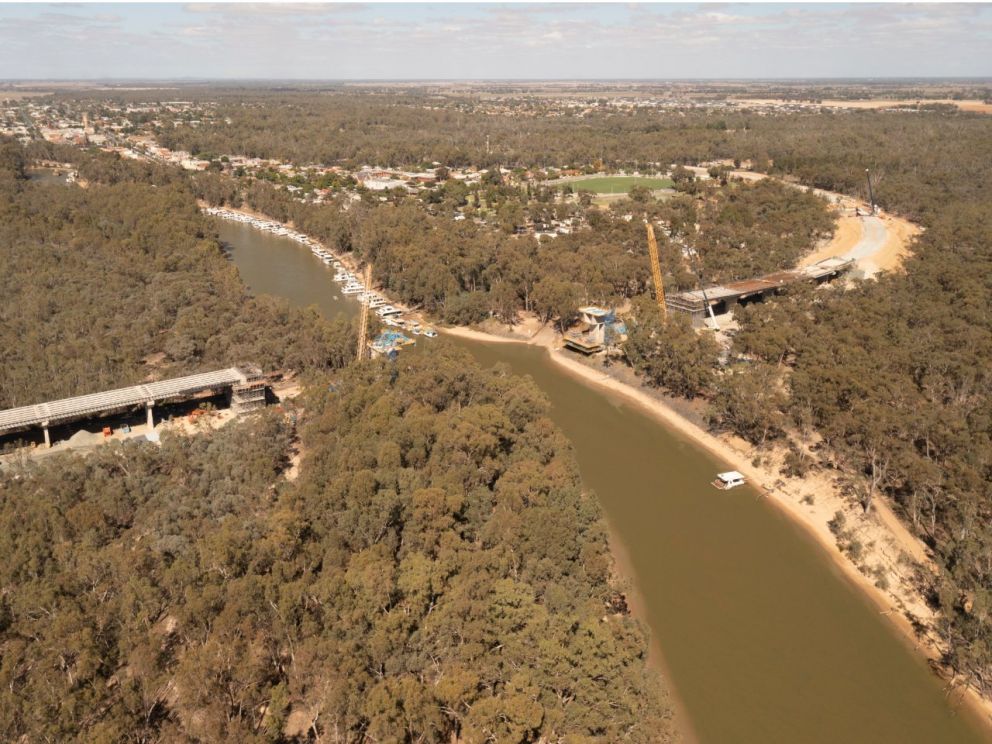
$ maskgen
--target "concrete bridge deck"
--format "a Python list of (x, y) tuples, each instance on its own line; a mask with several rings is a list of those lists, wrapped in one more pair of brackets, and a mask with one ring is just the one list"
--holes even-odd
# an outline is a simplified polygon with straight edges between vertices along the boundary
[(44, 427), (47, 441), (47, 430), (50, 425), (72, 421), (95, 415), (143, 405), (148, 409), (150, 423), (152, 407), (159, 402), (188, 397), (204, 391), (245, 385), (254, 379), (255, 375), (235, 367), (102, 392), (73, 397), (0, 411), (0, 435), (27, 428), (38, 426)]
[(669, 297), (667, 301), (671, 309), (689, 314), (696, 326), (701, 325), (709, 308), (714, 308), (714, 314), (719, 315), (730, 311), (732, 305), (754, 298), (762, 298), (778, 291), (787, 286), (803, 282), (818, 282), (830, 280), (849, 270), (854, 264), (854, 259), (834, 257), (825, 259), (810, 266), (781, 271), (748, 280), (732, 282), (722, 285), (712, 285), (704, 289), (681, 292)]

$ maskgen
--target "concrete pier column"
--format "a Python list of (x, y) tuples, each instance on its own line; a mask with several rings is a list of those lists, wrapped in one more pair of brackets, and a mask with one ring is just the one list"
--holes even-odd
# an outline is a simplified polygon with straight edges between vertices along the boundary
[(51, 448), (50, 432), (49, 434), (48, 422), (44, 422), (42, 426), (43, 430), (45, 444), (46, 448)]
[(147, 425), (150, 431), (154, 429), (153, 407), (154, 403), (152, 402), (148, 402), (146, 405), (147, 421)]

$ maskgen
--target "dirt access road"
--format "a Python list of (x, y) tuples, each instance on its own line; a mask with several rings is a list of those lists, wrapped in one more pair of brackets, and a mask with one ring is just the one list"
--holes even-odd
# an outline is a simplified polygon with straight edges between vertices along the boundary
[(899, 108), (912, 108), (935, 104), (952, 105), (965, 112), (988, 114), (992, 114), (992, 104), (976, 99), (960, 100), (944, 98), (945, 99), (909, 99), (835, 100), (823, 100), (815, 103), (807, 101), (776, 99), (730, 99), (730, 102), (743, 106), (773, 107), (794, 106), (817, 110), (825, 108), (876, 110)]
[[(921, 232), (920, 228), (907, 220), (887, 214), (866, 215), (870, 207), (865, 203), (845, 195), (814, 188), (814, 193), (825, 198), (839, 211), (836, 229), (832, 238), (800, 261), (800, 266), (808, 266), (828, 258), (837, 257), (854, 259), (858, 270), (866, 277), (873, 277), (880, 271), (896, 271), (908, 255), (910, 242)], [(774, 177), (749, 171), (734, 170), (729, 175), (752, 182)], [(708, 168), (689, 165), (688, 169), (703, 179), (709, 179)], [(776, 178), (780, 183), (797, 188), (807, 188), (802, 185)]]
[(855, 246), (840, 256), (844, 258), (848, 258), (860, 262), (868, 260), (877, 254), (884, 246), (888, 236), (886, 226), (882, 219), (876, 216), (865, 216), (859, 218), (862, 225), (862, 231), (861, 238)]

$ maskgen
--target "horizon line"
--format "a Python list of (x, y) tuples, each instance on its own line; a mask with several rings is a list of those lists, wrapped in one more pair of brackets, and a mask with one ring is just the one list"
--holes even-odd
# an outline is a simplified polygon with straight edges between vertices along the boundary
[(979, 81), (992, 83), (992, 74), (972, 76), (864, 76), (750, 77), (703, 77), (695, 78), (609, 77), (559, 78), (555, 77), (511, 78), (486, 77), (464, 78), (371, 78), (349, 77), (345, 78), (263, 77), (113, 77), (35, 78), (20, 77), (0, 78), (0, 84), (45, 83), (131, 83), (144, 82), (209, 83), (213, 82), (312, 83), (506, 83), (550, 83), (617, 82), (632, 83), (737, 82), (808, 82), (812, 81), (835, 82), (895, 82), (932, 81), (936, 82)]

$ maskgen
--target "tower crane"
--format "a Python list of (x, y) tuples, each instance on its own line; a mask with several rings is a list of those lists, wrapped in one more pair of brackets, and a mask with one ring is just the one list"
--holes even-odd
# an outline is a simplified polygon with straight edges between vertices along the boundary
[(653, 281), (655, 288), (656, 300), (658, 304), (662, 319), (667, 319), (667, 307), (662, 276), (660, 265), (659, 253), (657, 243), (654, 232), (653, 226), (649, 220), (646, 224), (648, 247)]
[(364, 289), (366, 301), (362, 303), (362, 309), (360, 315), (360, 319), (357, 354), (357, 360), (362, 361), (365, 357), (367, 343), (369, 303), (367, 300), (368, 295), (371, 291), (372, 264), (370, 263), (366, 266), (364, 278)]
[[(663, 320), (667, 319), (667, 306), (661, 272), (658, 247), (654, 232), (653, 226), (650, 222), (646, 222), (649, 253), (653, 280), (656, 290), (656, 298)], [(695, 265), (695, 272), (700, 285), (704, 301), (710, 316), (713, 329), (719, 329), (712, 307), (709, 303), (706, 292), (698, 259), (698, 255), (695, 251), (691, 251), (691, 256)]]

